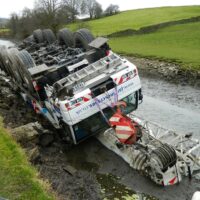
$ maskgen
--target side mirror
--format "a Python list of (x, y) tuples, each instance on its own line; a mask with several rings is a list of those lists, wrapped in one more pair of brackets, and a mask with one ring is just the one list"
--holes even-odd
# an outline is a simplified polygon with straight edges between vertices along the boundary
[(139, 101), (141, 101), (142, 103), (143, 99), (142, 89), (139, 89), (139, 98), (138, 96)]

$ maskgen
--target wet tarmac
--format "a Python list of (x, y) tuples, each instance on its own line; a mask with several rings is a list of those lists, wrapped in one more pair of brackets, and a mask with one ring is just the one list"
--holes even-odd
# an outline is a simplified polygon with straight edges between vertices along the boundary
[[(195, 179), (190, 180), (186, 177), (180, 184), (164, 188), (157, 185), (147, 178), (138, 172), (132, 169), (119, 157), (112, 152), (108, 150), (98, 142), (95, 138), (92, 138), (71, 149), (64, 152), (59, 160), (63, 160), (61, 164), (67, 163), (74, 167), (77, 170), (85, 175), (78, 174), (81, 176), (87, 176), (83, 178), (81, 184), (84, 184), (84, 179), (87, 185), (92, 184), (94, 188), (90, 192), (94, 194), (84, 196), (78, 195), (72, 195), (73, 199), (109, 199), (113, 200), (130, 199), (149, 199), (172, 200), (190, 200), (194, 192), (200, 189), (200, 181)], [(188, 86), (171, 84), (162, 80), (144, 76), (141, 73), (141, 79), (143, 86), (144, 100), (135, 114), (142, 117), (147, 120), (155, 122), (166, 128), (172, 129), (182, 133), (186, 133), (191, 132), (200, 139), (200, 91)], [(70, 186), (69, 180), (65, 180), (57, 171), (53, 174), (49, 168), (42, 167), (42, 165), (37, 167), (40, 169), (41, 175), (52, 183), (57, 182), (62, 183), (58, 186), (63, 190), (59, 190), (55, 187), (56, 192), (63, 192), (61, 195), (61, 199), (68, 199), (64, 192), (65, 191), (69, 192), (72, 186)], [(51, 159), (51, 166), (55, 158), (50, 158), (55, 154), (49, 152), (49, 160)], [(48, 153), (48, 147), (44, 151), (44, 155)], [(61, 163), (58, 163), (54, 162), (55, 168)], [(77, 179), (75, 179), (70, 180), (71, 182)], [(95, 191), (99, 189), (99, 193)], [(76, 178), (79, 180), (80, 176)], [(91, 188), (87, 186), (86, 189)]]

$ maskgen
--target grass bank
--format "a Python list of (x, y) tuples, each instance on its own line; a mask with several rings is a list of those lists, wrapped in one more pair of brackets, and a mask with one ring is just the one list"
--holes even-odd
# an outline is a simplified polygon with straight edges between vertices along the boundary
[[(103, 18), (95, 20), (88, 21), (87, 24), (93, 33), (98, 36), (107, 35), (124, 30), (130, 29), (134, 29), (138, 30), (142, 27), (148, 26), (161, 23), (166, 22), (184, 19), (199, 16), (200, 14), (200, 6), (182, 6), (180, 7), (170, 7), (154, 8), (142, 9), (125, 11), (113, 16)], [(78, 24), (77, 23), (66, 26), (68, 27), (74, 31), (78, 28)]]
[(2, 124), (2, 120), (0, 117), (0, 196), (11, 200), (52, 200), (55, 198), (50, 194), (48, 194), (46, 184), (38, 179), (36, 170), (29, 164), (23, 151), (13, 140), (11, 137), (3, 127)]
[(110, 44), (113, 50), (120, 53), (130, 55), (138, 55), (148, 57), (162, 58), (166, 60), (174, 60), (182, 63), (183, 68), (190, 68), (194, 70), (200, 70), (200, 21), (195, 23), (185, 24), (181, 25), (177, 25), (161, 29), (159, 31), (149, 34), (122, 37), (112, 38), (110, 40)]

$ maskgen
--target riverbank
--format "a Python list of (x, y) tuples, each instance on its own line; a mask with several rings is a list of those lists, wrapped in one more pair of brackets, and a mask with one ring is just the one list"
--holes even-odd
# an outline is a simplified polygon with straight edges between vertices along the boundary
[(148, 77), (159, 78), (164, 79), (172, 83), (183, 85), (189, 85), (194, 87), (195, 88), (200, 88), (200, 71), (196, 71), (188, 69), (183, 69), (180, 65), (176, 63), (163, 61), (158, 59), (152, 59), (139, 57), (129, 56), (125, 56), (125, 57), (137, 66), (139, 70), (139, 73), (146, 77)]
[(38, 174), (34, 168), (30, 164), (27, 160), (24, 152), (21, 148), (11, 137), (7, 130), (3, 128), (2, 119), (0, 116), (0, 169), (1, 167), (0, 174), (0, 199), (2, 197), (8, 199), (26, 199), (33, 200), (37, 199), (44, 200), (51, 200), (55, 199), (50, 191), (50, 188), (48, 184), (38, 178)]

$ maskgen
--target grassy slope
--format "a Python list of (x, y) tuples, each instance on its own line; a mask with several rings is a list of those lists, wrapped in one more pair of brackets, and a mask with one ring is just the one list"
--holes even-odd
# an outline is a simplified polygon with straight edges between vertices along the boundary
[(182, 25), (178, 25), (161, 29), (154, 33), (134, 36), (115, 38), (110, 39), (110, 44), (113, 50), (120, 53), (131, 54), (138, 54), (144, 56), (151, 56), (169, 59), (174, 59), (178, 61), (182, 62), (186, 64), (190, 64), (192, 68), (200, 70), (200, 22), (186, 24)]
[[(88, 24), (91, 29), (92, 32), (96, 35), (106, 35), (123, 30), (130, 29), (138, 29), (142, 27), (169, 21), (178, 20), (192, 17), (200, 15), (200, 6), (186, 6), (184, 7), (171, 7), (153, 8), (145, 9), (133, 10), (122, 12), (120, 14), (95, 20), (89, 21)], [(69, 26), (73, 31), (77, 28), (77, 24), (73, 24)]]
[(30, 165), (26, 159), (26, 157), (24, 153), (21, 149), (12, 139), (8, 134), (5, 129), (2, 128), (1, 117), (0, 119), (0, 197), (2, 197), (14, 200), (14, 199), (27, 200), (48, 200), (53, 199), (45, 190), (45, 186), (43, 186), (41, 182), (37, 179), (36, 172)]

